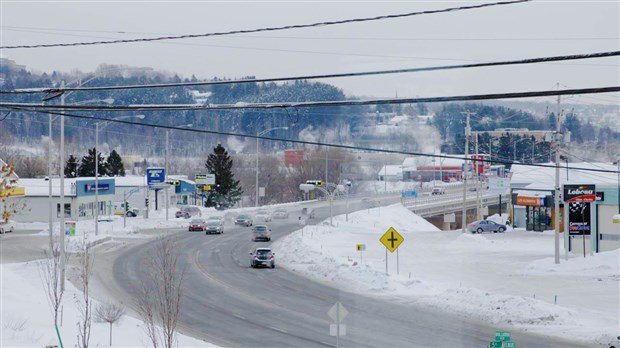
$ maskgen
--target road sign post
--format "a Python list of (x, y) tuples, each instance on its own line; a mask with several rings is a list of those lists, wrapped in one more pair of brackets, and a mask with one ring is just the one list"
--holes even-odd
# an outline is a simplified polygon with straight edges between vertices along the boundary
[(348, 312), (340, 302), (338, 302), (332, 306), (328, 312), (328, 316), (332, 319), (335, 324), (330, 324), (330, 336), (336, 336), (336, 347), (339, 348), (339, 336), (346, 336), (346, 325), (341, 324), (344, 319), (348, 314)]
[(366, 250), (366, 245), (364, 244), (357, 244), (356, 247), (357, 251), (361, 252), (360, 253), (360, 265), (362, 264), (363, 260), (363, 251)]
[(397, 250), (400, 245), (405, 239), (391, 226), (382, 236), (379, 241), (386, 247), (386, 273), (388, 273), (388, 256), (387, 251), (394, 252), (396, 249), (397, 253), (397, 275), (399, 272), (399, 259)]

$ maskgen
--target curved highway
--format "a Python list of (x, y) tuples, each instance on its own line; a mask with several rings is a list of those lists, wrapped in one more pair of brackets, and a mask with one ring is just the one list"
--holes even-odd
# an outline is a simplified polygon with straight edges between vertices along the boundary
[[(497, 329), (484, 323), (469, 321), (450, 314), (349, 293), (315, 282), (280, 267), (276, 259), (276, 269), (254, 269), (249, 267), (249, 252), (258, 246), (267, 246), (271, 243), (251, 241), (250, 228), (233, 226), (229, 221), (223, 235), (207, 235), (198, 232), (174, 231), (180, 266), (186, 269), (179, 331), (218, 345), (228, 347), (311, 347), (336, 346), (336, 338), (329, 335), (330, 320), (326, 312), (338, 301), (350, 312), (345, 320), (346, 335), (339, 340), (339, 347), (487, 347)], [(152, 241), (123, 250), (110, 265), (109, 272), (115, 283), (107, 285), (108, 291), (128, 301), (145, 275), (141, 268), (142, 261), (150, 255), (153, 245)], [(583, 347), (526, 333), (519, 333), (509, 329), (518, 347)], [(289, 220), (275, 220), (269, 224), (272, 229), (272, 238), (277, 239), (299, 228), (296, 211)], [(329, 208), (316, 209), (317, 222), (329, 216)], [(344, 213), (345, 202), (339, 202), (334, 205), (334, 214)], [(357, 201), (350, 204), (351, 210), (361, 209), (361, 202)], [(397, 201), (397, 197), (385, 198), (381, 204)]]

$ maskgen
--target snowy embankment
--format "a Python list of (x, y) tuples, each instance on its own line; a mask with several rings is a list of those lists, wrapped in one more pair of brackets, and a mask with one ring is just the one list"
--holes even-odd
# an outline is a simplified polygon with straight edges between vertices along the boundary
[[(47, 297), (41, 277), (40, 260), (23, 263), (6, 263), (0, 265), (0, 347), (31, 347), (60, 346), (53, 322), (53, 313)], [(123, 217), (112, 216), (109, 221), (100, 221), (98, 234), (94, 235), (94, 221), (77, 221), (76, 235), (67, 237), (67, 250), (72, 253), (83, 248), (84, 242), (91, 243), (104, 242), (114, 237), (131, 238), (147, 238), (162, 235), (157, 231), (172, 228), (187, 228), (189, 219), (177, 219), (173, 216), (177, 209), (170, 209), (168, 221), (165, 217), (165, 211), (151, 212), (149, 220), (139, 217), (126, 219), (126, 227), (123, 227)], [(58, 328), (65, 348), (77, 346), (77, 323), (80, 317), (76, 300), (81, 297), (81, 292), (71, 282), (67, 281), (62, 303), (62, 312), (63, 324)], [(118, 325), (113, 326), (113, 346), (128, 347), (146, 347), (152, 345), (140, 320), (125, 314)], [(95, 323), (93, 320), (90, 346), (109, 346), (109, 323)], [(183, 335), (177, 335), (178, 347), (215, 347), (214, 345)], [(32, 230), (41, 229), (40, 235), (48, 235), (48, 223), (20, 223), (17, 228)], [(203, 217), (222, 214), (214, 209), (203, 209)], [(54, 231), (58, 234), (58, 223), (54, 224)], [(99, 302), (94, 301), (93, 310), (98, 306)]]
[[(495, 234), (463, 234), (459, 231), (441, 231), (400, 205), (349, 213), (349, 221), (345, 222), (345, 216), (335, 217), (333, 229), (328, 226), (328, 221), (316, 226), (307, 226), (274, 243), (272, 247), (277, 254), (279, 265), (343, 290), (447, 311), (461, 317), (484, 321), (502, 329), (517, 328), (576, 340), (586, 343), (606, 343), (619, 333), (619, 251), (601, 253), (587, 258), (574, 257), (558, 265), (554, 265), (553, 234), (518, 230)], [(393, 227), (405, 238), (399, 249), (399, 274), (397, 274), (397, 254), (388, 252), (388, 275), (385, 271), (385, 248), (378, 239), (389, 227)], [(366, 250), (361, 254), (356, 249), (356, 244), (365, 244)]]
[[(46, 297), (40, 275), (39, 261), (1, 265), (1, 297), (0, 347), (33, 347), (60, 346), (53, 323), (53, 314)], [(78, 328), (76, 324), (80, 318), (76, 298), (81, 298), (81, 291), (76, 288), (68, 281), (63, 298), (62, 314), (63, 322), (59, 329), (64, 347), (73, 347), (77, 345), (77, 336)], [(113, 345), (119, 347), (147, 347), (151, 344), (141, 321), (125, 314), (118, 324), (112, 327)], [(99, 347), (109, 345), (109, 324), (93, 322), (91, 328), (90, 346)], [(207, 343), (187, 336), (177, 335), (179, 347), (215, 347)], [(99, 303), (95, 301), (93, 311)]]

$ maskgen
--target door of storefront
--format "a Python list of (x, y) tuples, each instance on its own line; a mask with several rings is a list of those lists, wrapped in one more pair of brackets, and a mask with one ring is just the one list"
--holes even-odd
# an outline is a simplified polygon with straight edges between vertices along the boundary
[(536, 206), (529, 206), (525, 208), (527, 209), (526, 218), (526, 230), (531, 231), (540, 231), (540, 232), (551, 229), (551, 213), (549, 208)]

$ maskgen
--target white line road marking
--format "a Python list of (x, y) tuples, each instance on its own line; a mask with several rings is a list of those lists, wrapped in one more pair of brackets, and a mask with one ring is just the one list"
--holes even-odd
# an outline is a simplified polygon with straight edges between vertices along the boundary
[(267, 327), (273, 330), (278, 331), (282, 333), (288, 334), (289, 333), (285, 330), (278, 328), (270, 326)]

